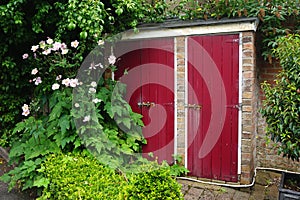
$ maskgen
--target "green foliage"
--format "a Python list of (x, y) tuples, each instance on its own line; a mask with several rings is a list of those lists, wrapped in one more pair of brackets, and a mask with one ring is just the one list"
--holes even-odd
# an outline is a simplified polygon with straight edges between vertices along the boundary
[(128, 174), (129, 177), (121, 172), (117, 173), (117, 172), (100, 164), (95, 158), (81, 154), (69, 154), (65, 155), (61, 154), (54, 154), (48, 156), (46, 160), (38, 170), (40, 174), (38, 180), (33, 183), (37, 186), (44, 187), (42, 194), (43, 195), (37, 199), (110, 199), (117, 199), (121, 200), (126, 199), (183, 199), (180, 190), (180, 185), (170, 176), (169, 168), (158, 168), (157, 164), (153, 163), (149, 163), (140, 167), (147, 172), (142, 172), (134, 174)]
[(180, 1), (172, 12), (174, 16), (178, 16), (182, 19), (202, 19), (206, 20), (211, 19), (232, 18), (245, 17), (258, 17), (260, 20), (259, 30), (262, 34), (262, 55), (271, 62), (274, 56), (272, 49), (277, 46), (277, 39), (290, 33), (298, 32), (299, 28), (299, 1), (275, 0), (277, 1), (264, 0), (260, 1), (256, 0), (236, 0), (232, 1), (228, 0), (205, 0), (201, 1), (185, 0)]
[(184, 175), (188, 175), (186, 174), (190, 171), (188, 169), (184, 167), (183, 159), (182, 156), (177, 155), (173, 155), (175, 162), (175, 164), (171, 165), (170, 168), (170, 174), (175, 177), (181, 176)]
[(136, 174), (129, 178), (129, 183), (123, 191), (122, 195), (122, 199), (134, 200), (143, 199), (149, 199), (153, 200), (160, 199), (170, 199), (168, 200), (177, 199), (183, 199), (183, 196), (180, 190), (180, 186), (175, 179), (171, 177), (169, 168), (161, 168), (159, 169), (148, 169), (149, 171), (142, 173)]
[(59, 154), (57, 155), (49, 155), (44, 163), (38, 171), (41, 173), (39, 181), (35, 181), (35, 185), (44, 187), (42, 194), (43, 195), (37, 199), (118, 199), (119, 192), (126, 183), (125, 178), (115, 173), (115, 171), (111, 169), (99, 164), (97, 160), (86, 156), (66, 154), (68, 155)]
[(106, 23), (110, 22), (104, 22), (108, 19), (108, 14), (102, 2), (97, 0), (85, 0), (81, 1), (77, 0), (69, 0), (67, 3), (63, 2), (56, 2), (55, 5), (59, 12), (59, 14), (62, 20), (57, 24), (58, 28), (57, 34), (60, 36), (65, 34), (66, 30), (72, 31), (77, 28), (79, 33), (80, 39), (84, 40), (88, 38), (95, 38), (97, 41), (102, 36), (102, 32)]
[[(18, 136), (13, 134), (12, 130), (16, 123), (21, 122), (20, 107), (32, 97), (34, 88), (28, 81), (30, 79), (29, 74), (32, 69), (32, 65), (37, 64), (29, 62), (24, 63), (22, 59), (22, 55), (28, 52), (32, 44), (39, 42), (41, 38), (52, 37), (59, 41), (65, 41), (67, 44), (76, 39), (80, 38), (81, 45), (80, 54), (77, 51), (77, 60), (84, 57), (94, 48), (97, 41), (104, 38), (109, 34), (114, 34), (129, 28), (135, 28), (137, 24), (145, 20), (150, 22), (151, 20), (155, 21), (164, 18), (163, 12), (167, 4), (163, 1), (156, 1), (153, 5), (141, 0), (131, 0), (125, 1), (121, 0), (103, 1), (86, 1), (68, 0), (56, 1), (34, 0), (9, 0), (0, 2), (0, 38), (2, 38), (0, 42), (1, 47), (0, 52), (1, 67), (0, 78), (0, 110), (1, 114), (0, 119), (0, 124), (1, 128), (0, 133), (0, 144), (9, 146)], [(72, 70), (68, 71), (73, 73), (77, 70)]]
[(299, 161), (300, 153), (300, 75), (300, 35), (290, 35), (290, 36), (282, 38), (278, 40), (278, 46), (274, 51), (274, 52), (278, 58), (283, 69), (275, 80), (275, 85), (266, 82), (261, 85), (265, 94), (266, 98), (263, 102), (263, 108), (261, 111), (262, 115), (266, 118), (267, 126), (266, 132), (270, 135), (272, 140), (278, 143), (279, 152), (291, 159)]

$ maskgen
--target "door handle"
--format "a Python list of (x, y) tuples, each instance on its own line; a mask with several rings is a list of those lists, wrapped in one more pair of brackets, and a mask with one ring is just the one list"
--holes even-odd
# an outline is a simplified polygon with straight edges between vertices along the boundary
[(184, 108), (191, 108), (195, 110), (199, 110), (202, 109), (202, 105), (196, 104), (188, 104), (184, 106), (186, 107)]
[(144, 107), (143, 106), (147, 107), (151, 107), (155, 106), (155, 103), (153, 102), (139, 102), (136, 104), (140, 107)]

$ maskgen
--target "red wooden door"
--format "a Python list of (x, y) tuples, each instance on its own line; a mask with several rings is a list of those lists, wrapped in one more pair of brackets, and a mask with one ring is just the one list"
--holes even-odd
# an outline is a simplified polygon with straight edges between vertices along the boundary
[(210, 36), (194, 36), (188, 38), (188, 103), (187, 107), (188, 119), (188, 159), (187, 166), (190, 171), (190, 175), (200, 177), (212, 179), (237, 182), (238, 178), (237, 174), (238, 152), (238, 112), (239, 108), (238, 104), (239, 78), (239, 35), (212, 35)]
[[(117, 61), (118, 69), (115, 76), (127, 85), (127, 99), (134, 111), (143, 115), (143, 120), (145, 127), (143, 127), (143, 134), (147, 141), (147, 145), (143, 145), (143, 155), (147, 158), (149, 153), (153, 153), (155, 159), (159, 161), (166, 160), (170, 163), (173, 163), (174, 145), (174, 52), (173, 39), (166, 38), (162, 39), (156, 39), (124, 42), (126, 49), (122, 54), (118, 62)], [(124, 75), (125, 68), (128, 72), (128, 74)]]

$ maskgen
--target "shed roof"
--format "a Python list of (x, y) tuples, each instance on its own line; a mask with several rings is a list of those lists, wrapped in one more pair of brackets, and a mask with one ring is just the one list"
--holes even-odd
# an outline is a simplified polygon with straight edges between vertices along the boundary
[(256, 31), (258, 26), (259, 22), (258, 18), (251, 17), (253, 18), (236, 18), (232, 19), (226, 18), (218, 20), (213, 19), (205, 20), (189, 20), (185, 21), (177, 19), (169, 19), (162, 23), (156, 23), (142, 24), (138, 26), (138, 34), (132, 30), (127, 31), (122, 34), (122, 38), (126, 40), (127, 39), (140, 39), (145, 38), (168, 37), (182, 36), (193, 35), (214, 34), (227, 33), (234, 33), (246, 31)]

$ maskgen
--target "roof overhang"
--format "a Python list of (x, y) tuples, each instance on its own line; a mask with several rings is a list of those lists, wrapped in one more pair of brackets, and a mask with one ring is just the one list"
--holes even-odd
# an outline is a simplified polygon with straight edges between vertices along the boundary
[(144, 24), (138, 27), (138, 32), (133, 31), (135, 30), (130, 30), (123, 32), (122, 36), (122, 40), (141, 39), (151, 38), (168, 37), (186, 36), (193, 35), (221, 34), (224, 33), (234, 33), (248, 31), (256, 31), (259, 23), (259, 18), (237, 18), (235, 19), (231, 19), (209, 20), (194, 20), (190, 21), (174, 20), (168, 20), (163, 23), (149, 24)]

